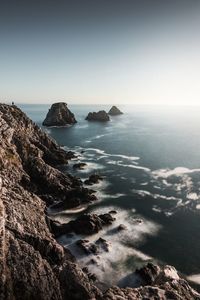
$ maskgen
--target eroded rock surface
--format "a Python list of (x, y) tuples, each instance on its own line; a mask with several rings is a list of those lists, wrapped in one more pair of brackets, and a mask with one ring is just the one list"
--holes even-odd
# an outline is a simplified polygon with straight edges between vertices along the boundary
[(52, 222), (52, 231), (54, 232), (55, 236), (57, 236), (73, 232), (77, 234), (80, 234), (89, 235), (97, 233), (105, 226), (111, 225), (114, 220), (115, 222), (115, 219), (111, 214), (107, 213), (99, 215), (95, 214), (84, 214), (79, 217), (76, 219), (69, 222), (65, 224), (60, 224), (56, 222)]
[(59, 103), (54, 103), (49, 110), (45, 119), (43, 122), (43, 125), (46, 126), (64, 126), (74, 124), (77, 122), (74, 115), (68, 108), (66, 103), (62, 102), (57, 102)]
[(120, 111), (116, 106), (111, 106), (113, 107), (109, 110), (108, 114), (114, 116), (123, 114), (124, 113)]
[(87, 199), (87, 193), (82, 191), (82, 186), (74, 187), (74, 180), (72, 176), (63, 174), (54, 167), (58, 164), (65, 164), (74, 154), (65, 152), (36, 125), (23, 114), (17, 107), (0, 104), (0, 273), (0, 299), (59, 299), (89, 299), (97, 297), (101, 294), (90, 282), (89, 278), (74, 263), (74, 259), (70, 252), (58, 244), (53, 238), (46, 221), (45, 211), (46, 203), (42, 199), (54, 201), (60, 199), (69, 207), (76, 205), (71, 196), (78, 195), (79, 202)]
[(86, 120), (90, 121), (94, 121), (105, 122), (110, 121), (109, 115), (105, 112), (107, 111), (101, 110), (103, 111), (95, 112), (89, 112), (88, 117), (87, 115)]
[[(72, 158), (74, 154), (70, 152), (65, 152), (20, 110), (15, 106), (0, 104), (0, 275), (0, 299), (11, 300), (73, 300), (134, 299), (155, 299), (160, 300), (173, 299), (181, 300), (200, 299), (200, 295), (190, 287), (186, 281), (181, 279), (174, 268), (168, 266), (161, 268), (157, 266), (149, 265), (135, 273), (141, 278), (141, 286), (136, 288), (126, 288), (112, 287), (103, 294), (99, 289), (95, 287), (93, 281), (97, 279), (91, 274), (80, 269), (71, 253), (60, 245), (53, 237), (50, 230), (51, 224), (45, 213), (47, 205), (58, 203), (70, 208), (92, 200), (92, 192), (88, 189), (83, 188), (82, 183), (79, 179), (67, 174), (63, 174), (55, 167), (59, 164), (67, 164), (68, 159)], [(98, 230), (102, 224), (108, 224), (113, 221), (111, 214), (97, 215), (99, 223), (90, 227)], [(105, 240), (100, 239), (95, 243), (99, 252), (101, 248), (107, 251), (107, 244)]]
[(159, 267), (152, 264), (149, 264), (140, 270), (136, 271), (136, 275), (139, 275), (139, 283), (141, 279), (141, 286), (137, 288), (125, 288), (113, 287), (107, 290), (104, 295), (102, 299), (109, 300), (113, 300), (117, 299), (124, 300), (171, 300), (200, 300), (200, 295), (196, 291), (191, 288), (185, 279), (181, 279), (177, 273), (176, 269), (171, 266)]

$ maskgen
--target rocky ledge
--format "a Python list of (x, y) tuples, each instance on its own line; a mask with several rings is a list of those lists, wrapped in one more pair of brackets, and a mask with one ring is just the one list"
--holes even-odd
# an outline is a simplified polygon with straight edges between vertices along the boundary
[(104, 214), (100, 215), (94, 214), (84, 214), (79, 217), (75, 220), (73, 220), (65, 224), (61, 224), (57, 222), (51, 222), (51, 224), (52, 232), (56, 235), (54, 236), (59, 236), (65, 234), (75, 232), (73, 233), (80, 234), (89, 235), (97, 233), (105, 226), (107, 225), (111, 225), (114, 220), (115, 222), (115, 218), (109, 213)]
[(113, 107), (109, 110), (108, 114), (112, 116), (120, 115), (124, 113), (120, 111), (116, 106), (111, 106)]
[(60, 103), (54, 103), (49, 110), (45, 119), (43, 122), (43, 125), (46, 126), (64, 126), (73, 124), (77, 122), (75, 118), (73, 113), (68, 109), (67, 104), (63, 102), (58, 102)]
[(87, 115), (86, 120), (90, 121), (94, 121), (105, 122), (110, 121), (109, 115), (105, 112), (107, 111), (102, 110), (98, 112), (89, 112), (88, 117)]
[[(67, 164), (68, 160), (75, 155), (71, 152), (65, 152), (20, 110), (15, 106), (0, 104), (0, 274), (0, 299), (11, 300), (77, 300), (130, 299), (156, 299), (160, 300), (171, 299), (200, 299), (200, 295), (190, 287), (186, 281), (180, 278), (175, 269), (169, 266), (162, 268), (152, 265), (148, 265), (135, 273), (139, 279), (140, 285), (134, 288), (125, 288), (113, 287), (102, 293), (93, 283), (94, 277), (85, 270), (80, 269), (71, 253), (57, 243), (51, 232), (51, 223), (45, 213), (48, 204), (61, 204), (68, 208), (92, 201), (92, 191), (84, 188), (80, 180), (68, 174), (61, 173), (55, 166), (62, 164)], [(95, 247), (80, 241), (80, 246), (89, 251), (94, 250), (98, 253), (101, 249), (108, 250), (110, 244), (103, 240), (95, 241)], [(94, 217), (98, 225), (94, 225), (95, 231), (108, 221), (108, 215), (88, 217), (90, 223)], [(89, 229), (87, 221), (79, 219), (79, 224)], [(77, 223), (71, 223), (73, 230), (77, 228)]]

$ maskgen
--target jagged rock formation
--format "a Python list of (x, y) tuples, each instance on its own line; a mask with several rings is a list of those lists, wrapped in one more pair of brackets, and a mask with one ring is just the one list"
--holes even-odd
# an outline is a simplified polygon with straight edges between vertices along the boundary
[(125, 288), (113, 287), (108, 290), (104, 295), (103, 299), (108, 300), (122, 299), (125, 300), (145, 300), (149, 299), (156, 300), (191, 300), (200, 299), (200, 294), (193, 290), (185, 280), (181, 279), (177, 273), (176, 269), (170, 266), (166, 266), (162, 268), (151, 264), (149, 264), (140, 270), (137, 270), (134, 275), (138, 275), (138, 282), (141, 286), (137, 288)]
[(109, 115), (105, 112), (107, 111), (101, 110), (103, 111), (95, 112), (89, 112), (88, 117), (87, 115), (86, 120), (91, 121), (96, 121), (103, 122), (110, 121)]
[[(54, 167), (59, 164), (66, 163), (74, 154), (70, 152), (65, 152), (22, 112), (15, 106), (0, 104), (0, 275), (0, 300), (72, 300), (135, 299), (156, 299), (160, 300), (171, 299), (200, 299), (200, 295), (190, 288), (187, 282), (179, 277), (174, 269), (168, 267), (164, 269), (150, 265), (136, 272), (141, 279), (142, 286), (135, 288), (129, 288), (121, 289), (114, 286), (104, 293), (93, 285), (94, 276), (80, 269), (71, 253), (58, 244), (50, 232), (51, 224), (45, 213), (46, 205), (60, 201), (65, 207), (72, 207), (92, 200), (92, 192), (84, 188), (81, 181), (68, 174), (64, 174)], [(102, 215), (100, 220), (108, 220), (107, 216)], [(106, 241), (100, 241), (102, 245), (106, 246)]]
[(87, 193), (79, 182), (79, 187), (72, 176), (65, 175), (53, 167), (61, 163), (65, 163), (74, 154), (65, 152), (20, 111), (17, 107), (0, 104), (0, 269), (1, 273), (0, 280), (0, 299), (66, 299), (90, 299), (101, 294), (90, 282), (87, 276), (74, 263), (74, 259), (70, 253), (62, 247), (53, 239), (48, 227), (45, 215), (46, 202), (62, 199), (69, 208), (76, 205), (79, 201), (87, 201)]
[(111, 106), (113, 107), (109, 110), (108, 114), (114, 116), (124, 114), (115, 106)]
[(71, 221), (65, 224), (61, 224), (56, 222), (52, 222), (51, 225), (53, 233), (57, 236), (64, 234), (73, 232), (77, 234), (84, 234), (89, 235), (94, 234), (100, 231), (103, 227), (107, 225), (111, 225), (114, 220), (115, 222), (115, 218), (109, 213), (104, 214), (100, 215), (94, 214), (84, 214), (79, 217), (75, 220), (71, 220)]
[(67, 104), (63, 102), (58, 102), (60, 103), (54, 103), (49, 110), (45, 119), (43, 122), (43, 125), (46, 126), (64, 126), (73, 124), (77, 122), (75, 118), (73, 113), (68, 109)]

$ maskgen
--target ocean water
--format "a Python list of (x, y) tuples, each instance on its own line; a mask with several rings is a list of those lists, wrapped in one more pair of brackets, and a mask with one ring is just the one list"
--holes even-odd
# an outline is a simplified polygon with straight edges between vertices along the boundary
[[(69, 108), (74, 112), (78, 123), (70, 127), (56, 128), (44, 128), (59, 144), (67, 149), (76, 151), (79, 155), (77, 161), (72, 161), (64, 171), (71, 172), (85, 180), (94, 171), (100, 174), (105, 178), (102, 182), (92, 187), (97, 190), (98, 201), (87, 207), (81, 208), (88, 212), (102, 213), (113, 209), (117, 210), (116, 223), (91, 237), (83, 237), (93, 242), (101, 236), (109, 242), (110, 251), (100, 253), (98, 257), (94, 257), (96, 264), (91, 263), (92, 256), (85, 256), (78, 251), (75, 242), (84, 236), (62, 237), (58, 241), (70, 248), (82, 265), (87, 265), (92, 272), (96, 273), (103, 286), (107, 287), (112, 284), (118, 284), (122, 286), (133, 286), (135, 282), (133, 277), (128, 275), (148, 261), (173, 265), (185, 276), (196, 283), (200, 283), (200, 142), (200, 107), (165, 107), (123, 106), (119, 107), (125, 114), (116, 117), (112, 117), (110, 122), (104, 123), (91, 123), (84, 120), (88, 112), (103, 109), (108, 110), (110, 106), (73, 106)], [(24, 105), (18, 105), (34, 121), (41, 126), (50, 105)], [(81, 213), (76, 211), (51, 212), (53, 217), (61, 222), (65, 222)], [(72, 164), (78, 161), (87, 162), (87, 167), (81, 171), (73, 171)], [(115, 228), (122, 223), (128, 228), (120, 233)]]

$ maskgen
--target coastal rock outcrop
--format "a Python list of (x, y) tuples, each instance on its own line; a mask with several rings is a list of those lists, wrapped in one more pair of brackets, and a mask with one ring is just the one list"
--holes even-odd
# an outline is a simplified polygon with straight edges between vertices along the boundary
[(68, 108), (66, 103), (62, 102), (57, 102), (59, 103), (54, 103), (49, 110), (45, 119), (43, 122), (43, 126), (64, 126), (73, 124), (77, 122), (74, 115)]
[[(55, 167), (60, 164), (67, 164), (68, 160), (75, 155), (71, 152), (65, 152), (20, 110), (15, 106), (0, 104), (0, 275), (0, 299), (5, 300), (83, 300), (99, 300), (132, 299), (136, 300), (149, 299), (156, 299), (161, 300), (174, 299), (181, 300), (200, 299), (200, 295), (194, 290), (189, 285), (185, 280), (181, 279), (174, 268), (169, 266), (163, 267), (148, 265), (135, 273), (140, 279), (142, 285), (135, 288), (125, 288), (113, 287), (102, 293), (94, 284), (95, 276), (85, 271), (78, 266), (75, 259), (68, 249), (61, 246), (53, 237), (51, 230), (52, 225), (46, 214), (46, 209), (49, 204), (62, 204), (69, 208), (93, 200), (92, 191), (83, 187), (82, 182), (77, 178), (69, 174), (61, 172)], [(86, 227), (85, 232), (95, 232), (103, 226), (112, 223), (113, 219), (111, 213), (86, 218), (88, 222), (79, 221), (79, 226)], [(109, 242), (99, 238), (95, 243), (98, 251), (109, 251)], [(78, 225), (74, 223), (73, 227), (77, 230)], [(92, 250), (96, 251), (95, 247), (91, 246)]]
[(105, 112), (107, 111), (102, 110), (98, 112), (89, 112), (88, 117), (87, 115), (86, 120), (90, 121), (94, 121), (105, 122), (110, 121), (109, 115)]
[(84, 214), (82, 215), (76, 219), (64, 224), (61, 224), (56, 222), (52, 222), (52, 230), (56, 236), (73, 232), (77, 234), (81, 234), (90, 235), (94, 234), (100, 231), (103, 227), (104, 226), (111, 225), (114, 220), (115, 222), (115, 219), (111, 214), (107, 213), (99, 215), (95, 214)]
[(103, 180), (103, 176), (102, 178), (101, 176), (97, 174), (93, 174), (89, 176), (89, 178), (84, 181), (85, 184), (90, 185), (96, 184), (100, 182), (99, 181)]
[(113, 107), (109, 110), (108, 114), (112, 116), (120, 115), (124, 113), (120, 111), (116, 106), (111, 106)]
[(180, 299), (189, 300), (200, 300), (200, 294), (190, 287), (188, 283), (184, 279), (180, 278), (175, 268), (169, 266), (159, 267), (152, 264), (148, 264), (148, 265), (141, 269), (137, 271), (134, 275), (139, 275), (138, 280), (141, 286), (134, 288), (126, 288), (112, 287), (105, 292), (103, 298), (105, 300), (111, 300), (120, 299), (127, 300), (131, 299), (136, 300), (148, 299), (167, 300), (173, 299), (174, 300), (182, 300)]
[[(68, 160), (73, 156), (72, 152), (68, 153), (63, 150), (51, 139), (19, 109), (15, 106), (0, 104), (0, 273), (0, 299), (10, 300), (35, 299), (53, 299), (57, 300), (66, 299), (89, 299), (98, 297), (102, 293), (92, 285), (89, 279), (74, 262), (74, 258), (69, 251), (58, 244), (52, 237), (45, 214), (46, 204), (49, 200), (53, 202), (61, 198), (68, 207), (76, 205), (70, 196), (75, 195), (81, 200), (87, 201), (88, 189), (82, 189), (81, 183), (77, 188), (78, 181), (70, 175), (61, 173), (55, 166), (62, 163), (66, 164)], [(73, 181), (77, 182), (75, 187)]]

